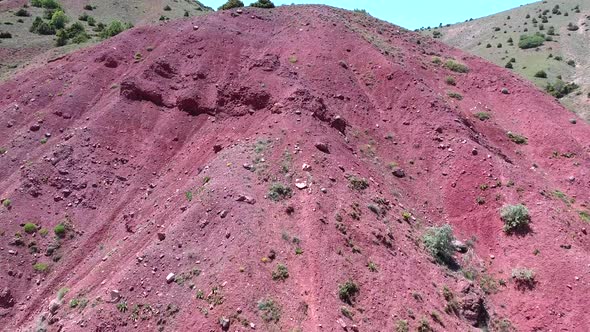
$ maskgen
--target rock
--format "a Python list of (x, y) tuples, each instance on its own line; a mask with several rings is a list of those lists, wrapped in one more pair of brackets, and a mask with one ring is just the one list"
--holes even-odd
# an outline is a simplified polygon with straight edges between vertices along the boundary
[(342, 327), (342, 329), (346, 330), (347, 329), (347, 325), (342, 318), (338, 318), (340, 319), (337, 319), (337, 323)]
[(253, 165), (249, 164), (243, 164), (243, 168), (245, 168), (247, 170), (251, 170), (253, 169)]
[(310, 165), (306, 163), (305, 162), (302, 166), (302, 170), (305, 171), (311, 171), (312, 168), (311, 165)]
[(322, 152), (327, 153), (325, 154), (330, 154), (329, 146), (325, 143), (321, 142), (319, 142), (315, 144), (315, 147)]
[(59, 300), (55, 299), (53, 299), (50, 303), (48, 308), (49, 312), (53, 315), (55, 315), (59, 309), (61, 305)]
[(509, 90), (506, 88), (502, 88), (501, 91), (502, 94), (509, 94)]
[(31, 125), (29, 129), (31, 129), (29, 130), (35, 132), (39, 130), (40, 130), (41, 126), (38, 124), (35, 124)]
[(216, 153), (220, 152), (223, 148), (223, 146), (219, 144), (215, 144), (213, 147), (214, 152)]
[(568, 121), (572, 124), (576, 124), (577, 122), (578, 121), (574, 118), (573, 118)]
[(256, 325), (255, 324), (251, 322), (250, 324), (250, 328), (253, 329), (257, 328), (256, 327)]
[(118, 290), (114, 289), (110, 291), (111, 302), (118, 302), (120, 300), (121, 296), (120, 292)]
[(452, 246), (454, 247), (456, 251), (463, 253), (467, 252), (468, 248), (466, 244), (461, 241), (455, 239), (455, 240), (452, 241)]
[(473, 154), (471, 155), (477, 155), (478, 153), (477, 149), (475, 148), (473, 148), (471, 153)]
[(392, 174), (397, 177), (400, 178), (402, 178), (406, 176), (405, 171), (401, 168), (397, 167), (393, 169)]
[(276, 253), (275, 251), (271, 249), (269, 252), (268, 258), (271, 260), (274, 260), (276, 257)]
[(245, 202), (249, 204), (255, 204), (256, 200), (254, 198), (244, 195), (239, 195), (236, 201), (241, 202)]
[(160, 241), (161, 241), (165, 240), (166, 236), (165, 233), (159, 232), (158, 231), (157, 236), (159, 240)]
[(571, 244), (564, 244), (560, 245), (561, 248), (566, 249), (571, 249)]
[(15, 305), (14, 301), (15, 302), (10, 290), (7, 286), (0, 292), (0, 307), (3, 308), (9, 308)]
[(575, 181), (575, 177), (573, 176), (569, 176), (567, 180), (570, 182), (574, 182)]
[(175, 274), (173, 273), (169, 273), (166, 277), (166, 278), (167, 283), (170, 283), (174, 281), (175, 279)]
[(225, 331), (229, 330), (230, 325), (230, 321), (229, 319), (225, 317), (221, 317), (219, 321), (220, 324), (223, 331)]
[(461, 299), (461, 309), (460, 309), (462, 316), (474, 326), (478, 326), (482, 318), (485, 319), (486, 313), (483, 297), (480, 296), (474, 293), (470, 293)]
[(195, 31), (199, 29), (199, 26), (195, 25), (194, 27), (193, 25), (193, 30), (195, 30)]
[(226, 210), (221, 210), (219, 214), (221, 218), (225, 218), (228, 214), (228, 211)]
[(345, 131), (347, 126), (347, 122), (340, 116), (335, 116), (331, 122), (331, 126), (343, 134), (345, 134)]
[(326, 192), (327, 194), (327, 189), (325, 188), (321, 188), (320, 191), (325, 194)]
[(295, 185), (298, 189), (303, 189), (307, 188), (307, 183), (305, 182), (296, 182)]

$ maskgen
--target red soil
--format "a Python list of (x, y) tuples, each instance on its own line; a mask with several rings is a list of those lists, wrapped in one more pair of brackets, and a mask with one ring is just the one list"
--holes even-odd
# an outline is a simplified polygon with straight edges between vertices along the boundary
[[(132, 330), (199, 331), (220, 330), (219, 318), (229, 318), (232, 331), (251, 329), (241, 324), (247, 320), (263, 331), (336, 331), (356, 325), (359, 331), (391, 331), (401, 318), (414, 330), (423, 318), (437, 331), (468, 331), (485, 307), (492, 329), (500, 330), (499, 320), (509, 319), (519, 331), (585, 331), (590, 324), (587, 312), (590, 273), (588, 227), (577, 212), (589, 209), (590, 127), (585, 123), (570, 124), (571, 113), (529, 83), (494, 65), (410, 32), (363, 15), (321, 6), (289, 6), (270, 10), (225, 11), (186, 21), (133, 29), (104, 43), (19, 75), (0, 85), (0, 146), (8, 149), (0, 158), (0, 195), (11, 200), (11, 209), (0, 208), (0, 329), (12, 331), (44, 326), (51, 331), (107, 331)], [(434, 262), (420, 240), (427, 227), (450, 222), (458, 239), (476, 238), (473, 249), (454, 257), (462, 270), (454, 271)], [(505, 235), (499, 215), (501, 205), (524, 203), (531, 213), (531, 232), (521, 235)], [(537, 282), (532, 289), (518, 290), (510, 275), (514, 267), (534, 268)], [(278, 322), (264, 322), (256, 302), (272, 298), (282, 310)], [(265, 197), (274, 182), (284, 183), (294, 190), (292, 197), (276, 203)], [(361, 289), (350, 306), (339, 299), (338, 285), (353, 279)], [(433, 56), (456, 59), (469, 67), (469, 73), (458, 74), (432, 62)], [(388, 212), (379, 218), (367, 208), (375, 197), (391, 201)], [(444, 285), (454, 292), (460, 312), (445, 313)], [(480, 287), (489, 276), (507, 281), (487, 296)], [(359, 191), (349, 188), (348, 174), (368, 179), (369, 188)], [(50, 231), (48, 235), (24, 233), (22, 225), (29, 220)], [(279, 263), (287, 265), (290, 276), (284, 281), (273, 281), (271, 274)], [(62, 286), (70, 289), (53, 315), (49, 306)], [(517, 145), (506, 138), (508, 130), (528, 137), (528, 145)], [(54, 240), (53, 227), (65, 221), (69, 228), (64, 239)], [(406, 171), (403, 179), (393, 176), (387, 164), (395, 162)], [(168, 273), (184, 274), (185, 282), (166, 283)], [(576, 201), (566, 203), (550, 194), (557, 189)], [(35, 272), (33, 263), (48, 263), (49, 273)], [(44, 255), (49, 245), (57, 241), (61, 245), (51, 257)], [(73, 298), (89, 300), (87, 306), (69, 307)], [(474, 113), (489, 110), (489, 121), (476, 120)], [(457, 91), (464, 97), (461, 101), (447, 97), (447, 91)], [(455, 76), (456, 87), (445, 84), (445, 76)], [(308, 189), (296, 189), (297, 178), (307, 182)], [(330, 153), (324, 153), (313, 145), (327, 143)], [(349, 308), (353, 319), (342, 316), (341, 306)], [(411, 211), (413, 218), (405, 222), (401, 212)], [(111, 290), (119, 290), (120, 297), (111, 302)], [(347, 234), (337, 229), (339, 214)], [(368, 271), (368, 261), (376, 264), (377, 272)], [(256, 202), (237, 201), (242, 194)], [(274, 249), (275, 260), (263, 259)], [(40, 141), (46, 133), (52, 134), (44, 145)], [(301, 170), (304, 163), (311, 165), (311, 171)], [(438, 311), (439, 324), (430, 313)], [(463, 276), (475, 274), (473, 283)]]

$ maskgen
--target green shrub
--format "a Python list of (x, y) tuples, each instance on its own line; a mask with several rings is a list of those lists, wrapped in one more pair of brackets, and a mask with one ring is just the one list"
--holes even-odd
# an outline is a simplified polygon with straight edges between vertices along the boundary
[(69, 304), (70, 308), (75, 308), (80, 304), (80, 300), (78, 298), (74, 298), (70, 300)]
[(100, 37), (103, 39), (109, 38), (117, 35), (127, 29), (131, 28), (133, 26), (130, 24), (125, 24), (119, 21), (114, 21), (109, 24), (109, 26), (101, 30)]
[(579, 211), (578, 213), (580, 217), (583, 221), (588, 222), (590, 223), (590, 212), (586, 211)]
[(127, 303), (124, 301), (120, 301), (116, 306), (118, 311), (122, 313), (124, 313), (128, 310)]
[(30, 32), (36, 33), (42, 35), (51, 35), (55, 34), (56, 31), (54, 27), (46, 22), (41, 18), (40, 17), (36, 17), (30, 29)]
[(512, 277), (516, 283), (521, 285), (524, 286), (530, 287), (534, 286), (535, 282), (535, 274), (534, 270), (526, 268), (516, 268), (512, 270)]
[(456, 85), (456, 81), (454, 77), (450, 76), (447, 76), (445, 79), (445, 83), (450, 85), (454, 86)]
[(64, 28), (69, 19), (62, 10), (58, 10), (53, 13), (53, 14), (50, 21), (50, 25), (51, 25), (56, 29), (60, 29)]
[(547, 35), (553, 36), (554, 34), (555, 36), (555, 30), (554, 26), (550, 26), (547, 31)]
[(519, 48), (524, 49), (534, 48), (542, 45), (545, 40), (545, 36), (541, 33), (537, 33), (533, 35), (522, 35), (521, 34), (520, 39), (518, 44)]
[(407, 320), (398, 320), (396, 324), (395, 331), (396, 332), (409, 332), (409, 325)]
[(167, 5), (162, 9), (165, 11), (171, 11), (171, 7), (168, 5)]
[(96, 21), (94, 17), (90, 16), (89, 16), (87, 20), (88, 25), (90, 26), (94, 26), (96, 25)]
[(56, 36), (56, 41), (55, 45), (58, 47), (63, 46), (67, 44), (68, 40), (67, 32), (63, 29), (61, 29), (57, 31)]
[(262, 319), (266, 322), (271, 322), (278, 323), (280, 319), (281, 315), (281, 309), (279, 305), (275, 301), (271, 299), (263, 299), (258, 302), (257, 306), (260, 313)]
[(55, 235), (59, 238), (61, 238), (65, 237), (66, 231), (66, 227), (64, 224), (60, 223), (54, 227), (54, 231)]
[(486, 48), (492, 48), (492, 46), (489, 42), (487, 45), (486, 43)]
[(555, 82), (554, 84), (547, 83), (547, 85), (545, 89), (549, 94), (557, 98), (561, 98), (567, 95), (575, 90), (579, 87), (576, 83), (572, 82), (570, 83), (566, 83), (560, 79), (558, 78)]
[(577, 31), (579, 28), (579, 26), (570, 22), (567, 27), (567, 30), (572, 31)]
[(348, 179), (350, 188), (359, 191), (367, 189), (369, 185), (368, 181), (364, 178), (362, 178), (354, 176), (350, 176)]
[(29, 222), (30, 223), (26, 223), (23, 227), (24, 232), (30, 234), (34, 233), (37, 229), (37, 225), (33, 223)]
[(274, 280), (278, 280), (282, 281), (286, 280), (289, 276), (288, 270), (286, 266), (282, 264), (278, 264), (275, 271), (272, 272), (272, 279)]
[(50, 9), (57, 9), (61, 8), (60, 4), (57, 1), (53, 0), (31, 0), (31, 5), (35, 7)]
[(351, 280), (349, 280), (343, 284), (339, 285), (339, 292), (338, 292), (340, 300), (349, 304), (352, 304), (353, 301), (356, 296), (359, 292), (360, 290), (357, 284)]
[(575, 67), (575, 61), (572, 59), (571, 59), (566, 62), (569, 66)]
[(423, 237), (423, 242), (426, 248), (429, 252), (438, 262), (450, 264), (453, 260), (453, 254), (455, 250), (452, 243), (454, 239), (452, 227), (448, 224), (446, 224), (440, 227), (429, 227)]
[(487, 120), (491, 118), (491, 114), (487, 112), (478, 112), (474, 114), (475, 117), (481, 121), (483, 121)]
[(238, 0), (228, 0), (227, 2), (218, 8), (218, 10), (226, 10), (234, 8), (244, 7), (244, 5), (242, 1)]
[(24, 8), (20, 8), (16, 13), (15, 11), (15, 16), (22, 17), (29, 17), (30, 15), (30, 13)]
[(461, 73), (465, 73), (469, 72), (469, 68), (465, 65), (461, 63), (457, 62), (453, 60), (447, 60), (444, 66), (448, 69), (452, 71)]
[(5, 199), (2, 201), (2, 205), (6, 208), (10, 208), (12, 204), (12, 201), (9, 199)]
[(47, 236), (47, 235), (49, 231), (47, 229), (43, 228), (39, 230), (39, 235), (43, 237)]
[(90, 10), (90, 11), (94, 9), (92, 5), (88, 4), (84, 6), (85, 11), (86, 10)]
[(6, 148), (2, 147), (0, 147), (0, 155), (2, 155), (6, 154), (7, 150)]
[(292, 195), (292, 189), (289, 187), (281, 183), (275, 183), (273, 184), (272, 184), (267, 195), (269, 199), (276, 202), (281, 200), (290, 198)]
[(438, 65), (442, 64), (442, 60), (438, 57), (433, 57), (432, 59), (432, 63)]
[(534, 75), (534, 77), (541, 78), (547, 78), (547, 75), (545, 71), (541, 70), (539, 71), (537, 71)]
[(419, 324), (417, 328), (417, 332), (431, 332), (433, 331), (427, 319), (423, 317), (423, 318), (420, 319)]
[(508, 138), (513, 142), (520, 145), (524, 145), (527, 144), (528, 139), (524, 136), (514, 133), (513, 133), (509, 131), (507, 134)]
[(506, 205), (501, 208), (500, 214), (501, 218), (504, 223), (504, 227), (503, 228), (506, 233), (510, 233), (517, 230), (522, 230), (527, 228), (530, 221), (530, 217), (528, 209), (522, 204), (516, 205)]
[(36, 263), (33, 265), (33, 269), (38, 272), (45, 273), (49, 271), (49, 265), (45, 263)]
[(513, 69), (513, 67), (512, 62), (507, 62), (505, 66), (505, 68), (509, 69)]
[(250, 4), (251, 7), (266, 8), (275, 8), (275, 6), (273, 2), (269, 0), (259, 0), (255, 2)]
[(463, 99), (463, 97), (460, 93), (449, 91), (447, 94), (449, 97), (454, 99), (461, 100)]

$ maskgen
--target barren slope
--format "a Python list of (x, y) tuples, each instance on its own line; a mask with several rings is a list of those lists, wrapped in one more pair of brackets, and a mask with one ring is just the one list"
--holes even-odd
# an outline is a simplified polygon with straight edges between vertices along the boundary
[[(590, 274), (588, 227), (590, 127), (585, 122), (571, 123), (572, 114), (535, 87), (510, 72), (426, 38), (363, 15), (321, 6), (289, 6), (270, 10), (227, 11), (159, 26), (135, 28), (99, 45), (71, 54), (40, 69), (26, 72), (0, 85), (0, 194), (5, 206), (0, 208), (0, 324), (6, 332), (46, 326), (47, 330), (95, 331), (207, 331), (229, 326), (229, 330), (292, 331), (342, 330), (390, 331), (407, 321), (412, 330), (427, 323), (434, 331), (468, 331), (477, 327), (503, 331), (557, 330), (583, 331), (590, 323), (586, 308)], [(454, 268), (436, 263), (421, 243), (427, 227), (451, 223), (456, 237), (469, 244), (466, 253), (456, 253)], [(512, 235), (503, 233), (499, 210), (502, 205), (524, 203), (531, 213), (531, 231)], [(537, 276), (530, 289), (519, 288), (510, 275), (517, 266), (532, 269)], [(469, 73), (456, 73), (432, 61), (433, 56), (460, 61), (469, 67)], [(358, 286), (358, 293), (349, 299), (338, 291), (349, 280)], [(526, 136), (529, 144), (517, 145), (507, 137), (508, 131)], [(473, 115), (486, 111), (491, 118), (482, 122)], [(456, 86), (445, 84), (446, 76), (455, 76)]]

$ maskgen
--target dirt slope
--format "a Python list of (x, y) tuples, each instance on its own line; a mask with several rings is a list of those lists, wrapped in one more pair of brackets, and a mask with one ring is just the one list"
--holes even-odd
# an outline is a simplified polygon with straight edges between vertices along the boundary
[[(590, 274), (588, 228), (590, 127), (562, 107), (559, 103), (512, 73), (427, 38), (361, 14), (320, 6), (288, 6), (270, 10), (227, 11), (153, 27), (135, 28), (94, 47), (76, 52), (37, 70), (23, 72), (0, 86), (0, 194), (4, 207), (0, 207), (0, 330), (15, 331), (38, 329), (73, 331), (216, 331), (220, 329), (274, 331), (403, 331), (404, 321), (412, 330), (467, 331), (485, 327), (499, 331), (566, 330), (583, 332), (590, 323), (586, 308)], [(436, 262), (425, 249), (421, 239), (428, 227), (451, 223), (456, 237), (466, 243), (465, 253), (456, 253), (451, 267)], [(498, 212), (502, 205), (524, 203), (532, 215), (530, 232), (507, 235)], [(510, 277), (514, 267), (534, 270), (536, 283), (525, 289)], [(456, 73), (437, 63), (436, 57), (465, 63), (470, 72)], [(508, 139), (507, 132), (525, 135), (529, 144), (519, 145)], [(349, 280), (359, 291), (340, 292)], [(473, 115), (486, 111), (489, 119), (481, 122)], [(447, 75), (455, 78), (456, 87), (444, 82)]]
[[(514, 57), (513, 70), (543, 89), (549, 84), (554, 84), (560, 76), (564, 82), (575, 82), (579, 88), (561, 99), (562, 104), (585, 119), (590, 121), (590, 68), (588, 48), (586, 46), (590, 41), (588, 25), (590, 21), (590, 1), (586, 0), (579, 1), (547, 0), (527, 5), (486, 17), (435, 29), (423, 30), (423, 34), (431, 36), (440, 33), (440, 39), (448, 44), (484, 58), (503, 67)], [(524, 34), (532, 35), (540, 32), (551, 39), (539, 47), (521, 50), (518, 45), (520, 36)], [(543, 70), (547, 75), (542, 78), (534, 75)], [(578, 28), (573, 27), (569, 28), (570, 24)], [(508, 43), (511, 38), (513, 43)]]

